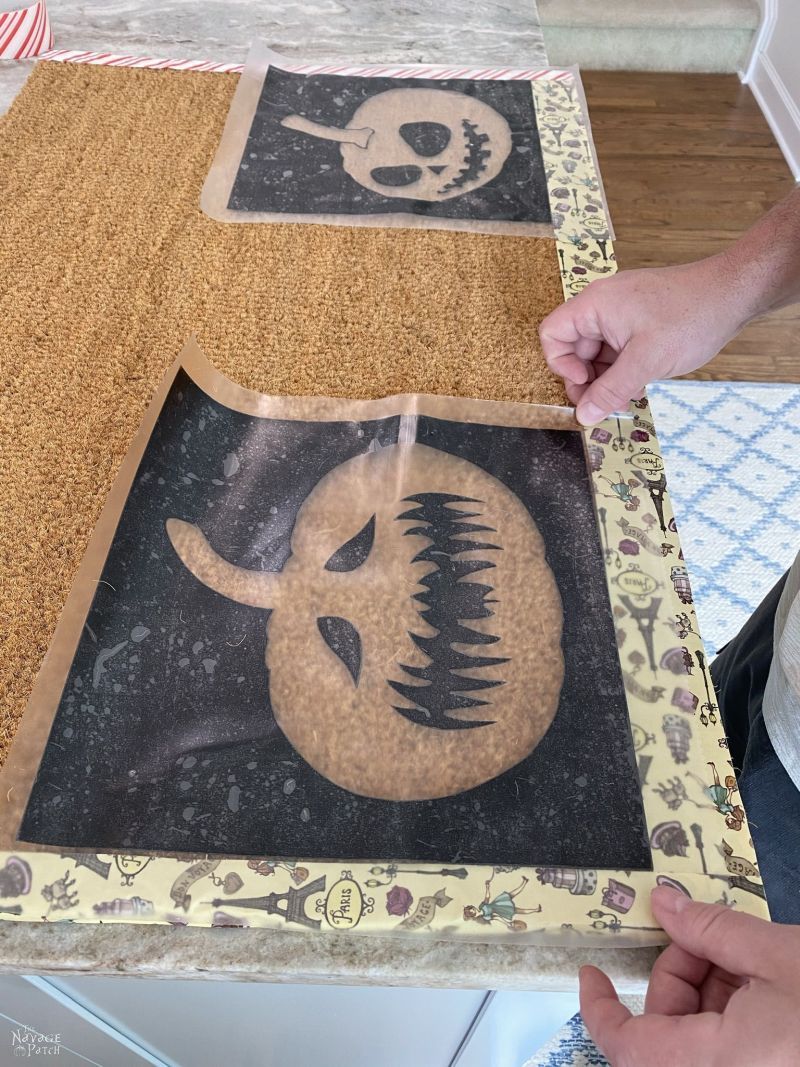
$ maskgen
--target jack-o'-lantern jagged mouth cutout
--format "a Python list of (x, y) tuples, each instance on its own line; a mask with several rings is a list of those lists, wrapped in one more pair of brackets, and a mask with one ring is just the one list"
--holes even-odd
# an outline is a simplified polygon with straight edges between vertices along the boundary
[(487, 645), (499, 641), (496, 635), (475, 630), (463, 624), (468, 621), (493, 616), (488, 597), (494, 591), (492, 586), (462, 579), (477, 572), (495, 568), (494, 562), (462, 557), (467, 553), (501, 551), (499, 544), (463, 539), (465, 535), (497, 532), (493, 527), (464, 521), (480, 517), (481, 511), (454, 511), (449, 504), (480, 504), (476, 499), (440, 493), (425, 493), (405, 498), (420, 505), (399, 515), (398, 520), (416, 520), (424, 524), (406, 530), (404, 535), (419, 535), (430, 539), (431, 543), (413, 558), (412, 563), (425, 561), (436, 567), (420, 581), (427, 591), (414, 594), (412, 598), (425, 605), (421, 616), (437, 633), (431, 638), (409, 631), (409, 637), (431, 662), (428, 666), (399, 665), (410, 677), (425, 681), (425, 687), (390, 680), (388, 685), (416, 707), (410, 708), (394, 706), (394, 710), (419, 725), (444, 729), (469, 729), (491, 725), (493, 720), (465, 720), (452, 717), (450, 711), (489, 705), (489, 701), (473, 697), (467, 694), (503, 685), (503, 680), (459, 676), (458, 671), (507, 663), (508, 657), (478, 656), (456, 651), (455, 645)]
[(464, 158), (465, 165), (456, 177), (441, 189), (441, 193), (446, 193), (455, 188), (460, 188), (478, 178), (479, 175), (487, 169), (486, 161), (491, 157), (491, 150), (482, 147), (490, 140), (488, 134), (481, 132), (475, 124), (464, 118), (462, 125), (467, 149)]
[[(419, 583), (427, 588), (411, 597), (425, 606), (417, 611), (435, 632), (431, 637), (408, 630), (408, 637), (430, 662), (425, 666), (401, 663), (397, 666), (417, 684), (386, 678), (387, 684), (413, 706), (394, 706), (394, 710), (420, 726), (442, 729), (469, 729), (491, 725), (493, 720), (463, 720), (449, 714), (461, 709), (488, 706), (490, 702), (467, 694), (503, 685), (503, 680), (468, 677), (456, 673), (507, 663), (508, 657), (480, 656), (458, 651), (455, 646), (491, 645), (500, 639), (494, 634), (475, 630), (463, 623), (493, 616), (492, 586), (462, 579), (478, 572), (493, 569), (495, 564), (485, 559), (463, 558), (467, 554), (500, 551), (502, 546), (489, 542), (466, 539), (471, 534), (496, 533), (496, 528), (465, 520), (482, 517), (480, 511), (452, 510), (451, 504), (481, 505), (476, 499), (444, 493), (425, 493), (407, 497), (402, 501), (419, 505), (398, 515), (396, 520), (422, 523), (404, 531), (405, 536), (422, 536), (431, 542), (410, 560), (411, 564), (425, 562), (434, 567)], [(357, 687), (361, 671), (362, 647), (360, 635), (349, 620), (335, 615), (317, 618), (318, 631), (332, 652), (343, 662)], [(366, 561), (374, 539), (375, 521), (374, 514), (359, 533), (334, 553), (324, 569), (337, 571), (354, 570)]]

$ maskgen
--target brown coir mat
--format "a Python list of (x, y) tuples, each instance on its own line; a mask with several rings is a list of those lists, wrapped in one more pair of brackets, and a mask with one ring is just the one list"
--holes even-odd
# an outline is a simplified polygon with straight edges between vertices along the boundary
[(400, 392), (421, 392), (565, 404), (561, 388), (543, 364), (537, 340), (537, 324), (562, 298), (554, 243), (545, 239), (487, 237), (451, 232), (331, 228), (308, 225), (224, 225), (203, 216), (197, 204), (237, 81), (233, 75), (97, 68), (41, 63), (0, 125), (0, 589), (0, 756), (4, 756), (109, 486), (158, 381), (192, 331), (216, 367), (238, 382), (266, 393), (374, 397)]

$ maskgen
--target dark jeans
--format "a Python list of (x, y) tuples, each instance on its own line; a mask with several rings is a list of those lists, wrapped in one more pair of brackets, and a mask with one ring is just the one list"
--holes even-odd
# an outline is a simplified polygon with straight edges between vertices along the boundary
[(786, 579), (785, 575), (770, 592), (737, 636), (723, 648), (710, 667), (729, 743), (730, 757), (738, 774), (739, 786), (754, 844), (772, 918), (777, 922), (800, 924), (800, 793), (776, 756), (766, 730), (762, 712), (763, 694), (772, 659), (774, 616)]

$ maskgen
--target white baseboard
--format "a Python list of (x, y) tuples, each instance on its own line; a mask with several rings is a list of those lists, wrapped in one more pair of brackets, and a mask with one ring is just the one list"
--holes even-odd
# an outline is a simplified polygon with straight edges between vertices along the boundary
[(766, 54), (762, 53), (755, 56), (743, 80), (749, 85), (761, 108), (786, 159), (796, 181), (800, 181), (800, 108), (788, 91), (780, 75)]

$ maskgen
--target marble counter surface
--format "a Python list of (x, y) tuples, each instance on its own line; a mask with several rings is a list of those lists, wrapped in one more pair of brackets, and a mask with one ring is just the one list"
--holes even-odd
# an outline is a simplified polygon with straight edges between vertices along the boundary
[(351, 934), (311, 933), (226, 928), (210, 929), (153, 926), (45, 924), (0, 922), (0, 973), (28, 973), (65, 975), (96, 974), (146, 977), (321, 984), (566, 991), (576, 990), (578, 967), (591, 962), (607, 971), (621, 993), (642, 993), (657, 952), (653, 949), (595, 948), (535, 948), (506, 943), (493, 945), (437, 941), (418, 935), (406, 938)]
[[(607, 970), (623, 993), (641, 993), (655, 957), (655, 950), (533, 948), (511, 944), (485, 945), (365, 936), (307, 935), (276, 931), (21, 923), (0, 922), (0, 972), (55, 974), (121, 974), (156, 977), (410, 986), (574, 990), (579, 965), (592, 961)], [(445, 0), (277, 0), (269, 5), (243, 0), (165, 0), (160, 4), (119, 0), (87, 4), (79, 0), (52, 0), (48, 3), (57, 47), (89, 49), (168, 58), (205, 58), (232, 62), (244, 60), (250, 39), (259, 36), (286, 56), (361, 61), (455, 62), (529, 66), (546, 61), (533, 0), (484, 0), (480, 3)], [(4, 112), (30, 72), (31, 63), (0, 62), (0, 113)]]
[[(251, 40), (259, 37), (281, 54), (319, 60), (349, 59), (355, 62), (413, 62), (513, 66), (545, 65), (547, 61), (534, 0), (401, 0), (279, 0), (266, 4), (245, 0), (166, 0), (158, 5), (150, 0), (102, 0), (90, 3), (79, 0), (47, 0), (56, 48), (98, 50), (163, 58), (208, 59), (235, 62), (244, 61)], [(4, 112), (28, 75), (31, 64), (0, 60), (0, 113)], [(13, 0), (0, 0), (0, 10), (16, 6)], [(17, 0), (20, 6), (34, 0)]]

